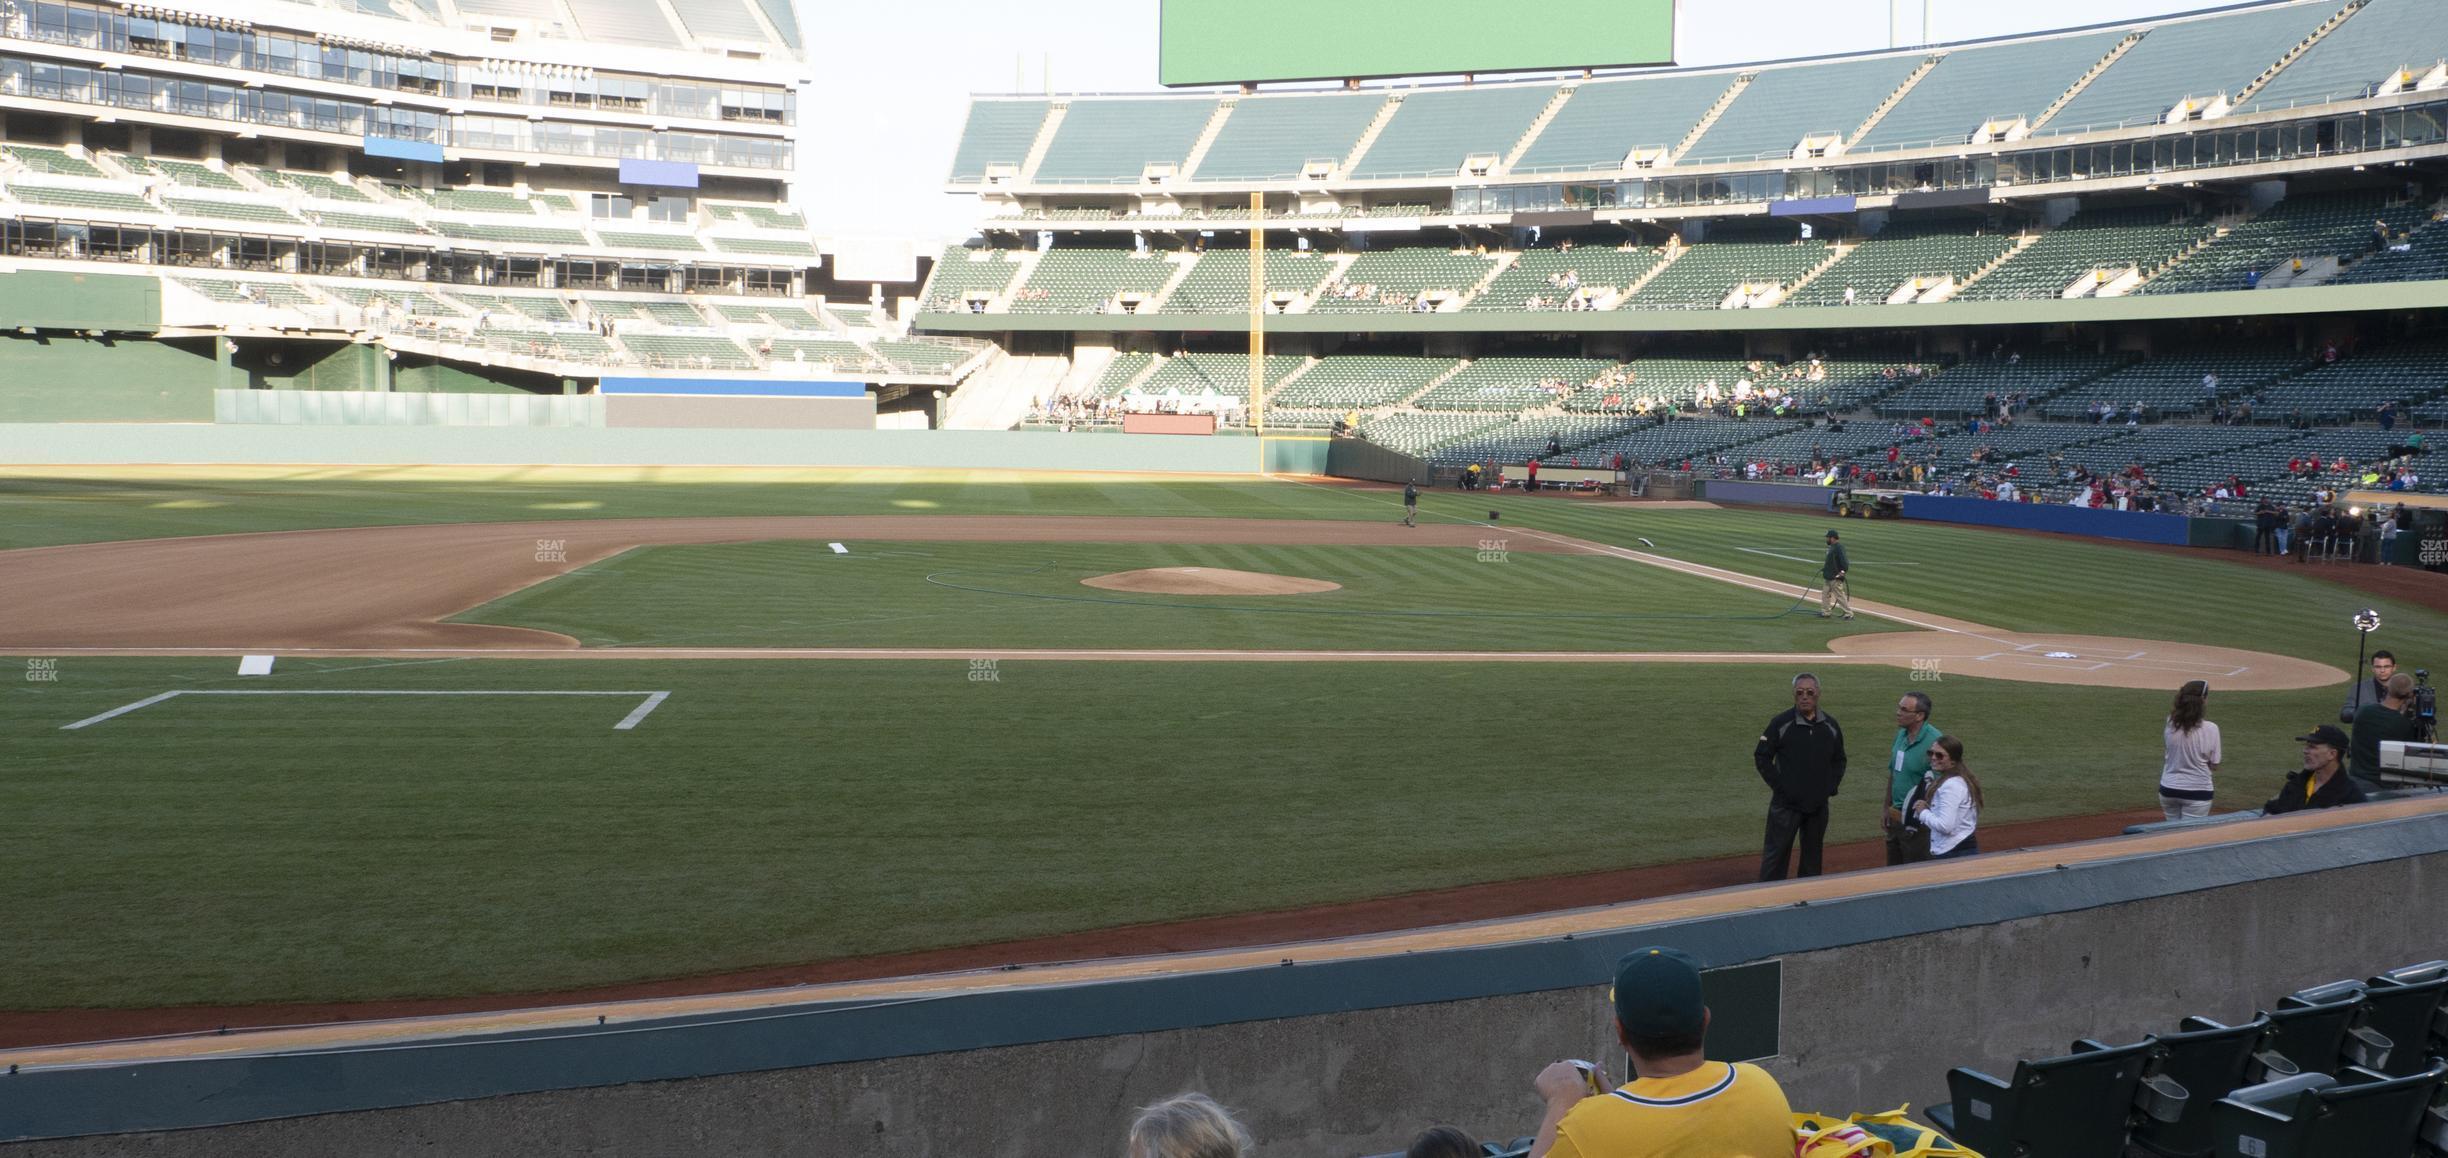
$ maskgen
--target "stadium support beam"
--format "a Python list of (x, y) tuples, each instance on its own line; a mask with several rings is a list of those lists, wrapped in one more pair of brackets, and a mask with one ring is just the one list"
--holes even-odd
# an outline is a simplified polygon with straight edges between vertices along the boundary
[[(1264, 311), (1264, 192), (1252, 191), (1251, 198), (1249, 241), (1250, 247), (1249, 350), (1249, 383), (1251, 419), (1254, 433), (1262, 439), (1265, 432)], [(1263, 472), (1263, 442), (1261, 442), (1261, 468)]]

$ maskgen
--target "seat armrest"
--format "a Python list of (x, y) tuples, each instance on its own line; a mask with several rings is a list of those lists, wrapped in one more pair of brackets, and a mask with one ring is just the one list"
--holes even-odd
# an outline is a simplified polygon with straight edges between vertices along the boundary
[(2253, 1053), (2246, 1075), (2249, 1084), (2265, 1083), (2292, 1077), (2301, 1073), (2301, 1068), (2291, 1059), (2274, 1049), (2264, 1048)]
[(2144, 1078), (2136, 1088), (2135, 1107), (2150, 1118), (2161, 1123), (2173, 1124), (2182, 1120), (2190, 1094), (2184, 1086), (2162, 1074), (2154, 1074)]
[(2256, 1084), (2231, 1091), (2222, 1101), (2262, 1111), (2268, 1107), (2290, 1102), (2302, 1092), (2332, 1088), (2338, 1084), (2338, 1079), (2326, 1074), (2309, 1073)]
[(2435, 1152), (2448, 1153), (2448, 1107), (2436, 1102), (2426, 1108), (2418, 1129), (2418, 1140)]
[(2187, 1016), (2180, 1021), (2179, 1032), (2191, 1032), (2231, 1028), (2227, 1025), (2209, 1018), (2197, 1016)]
[(2367, 1026), (2358, 1026), (2348, 1029), (2343, 1051), (2349, 1061), (2356, 1065), (2372, 1070), (2384, 1070), (2395, 1044), (2389, 1037)]
[(2093, 1038), (2083, 1038), (2073, 1042), (2069, 1052), (2076, 1055), (2093, 1052), (2101, 1052), (2112, 1048), (2106, 1044)]

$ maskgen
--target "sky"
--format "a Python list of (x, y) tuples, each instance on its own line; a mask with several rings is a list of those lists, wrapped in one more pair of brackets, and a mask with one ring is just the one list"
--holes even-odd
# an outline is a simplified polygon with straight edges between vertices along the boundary
[[(979, 216), (975, 198), (942, 191), (972, 92), (1157, 92), (1157, 0), (799, 0), (813, 84), (800, 103), (800, 199), (820, 235), (913, 239), (925, 247), (966, 237)], [(1890, 0), (1682, 0), (1681, 65), (1711, 66), (1890, 47)], [(1895, 0), (1898, 44), (1921, 44), (1925, 4), (1931, 42), (1945, 42), (2127, 20), (2220, 6), (2221, 0), (2056, 0), (2040, 5), (1992, 0)], [(1516, 21), (1536, 5), (1491, 7)]]

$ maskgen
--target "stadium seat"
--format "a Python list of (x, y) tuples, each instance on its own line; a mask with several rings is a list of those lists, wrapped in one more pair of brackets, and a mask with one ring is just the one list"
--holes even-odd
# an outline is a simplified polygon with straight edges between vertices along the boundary
[(2281, 999), (2275, 1010), (2265, 1011), (2274, 1025), (2267, 1052), (2292, 1063), (2293, 1071), (2264, 1063), (2264, 1076), (2289, 1076), (2293, 1073), (2327, 1073), (2336, 1067), (2344, 1056), (2351, 1033), (2364, 1012), (2364, 984), (2349, 980), (2303, 990)]
[(2365, 992), (2367, 1010), (2362, 1026), (2390, 1041), (2385, 1058), (2366, 1064), (2372, 1069), (2396, 1078), (2422, 1071), (2430, 1055), (2439, 1052), (2434, 1039), (2437, 1014), (2448, 991), (2448, 961), (2435, 961), (2390, 971), (2371, 979)]
[[(2156, 1038), (2146, 1037), (2140, 1042), (2112, 1047), (2087, 1039), (2076, 1043), (2068, 1056), (2018, 1062), (2012, 1082), (1961, 1066), (1948, 1072), (1951, 1104), (1928, 1107), (1928, 1118), (1950, 1137), (1985, 1155), (2021, 1155), (2030, 1158), (2097, 1158), (2118, 1153), (2125, 1142), (2147, 1066), (2156, 1047)], [(2170, 1113), (2169, 1102), (2179, 1111), (2185, 1097), (2181, 1090), (2170, 1095), (2162, 1088), (2154, 1112)]]
[(2303, 1074), (2234, 1091), (2216, 1104), (2216, 1153), (2223, 1158), (2406, 1158), (2426, 1132), (2436, 1138), (2440, 1119), (2429, 1106), (2448, 1076), (2448, 1061), (2434, 1058), (2414, 1074), (2395, 1078), (2358, 1067), (2349, 1067), (2339, 1075)]
[(2248, 1022), (2231, 1027), (2198, 1016), (2184, 1019), (2178, 1032), (2159, 1036), (2155, 1065), (2158, 1075), (2183, 1087), (2190, 1095), (2174, 1122), (2147, 1117), (2135, 1125), (2132, 1142), (2150, 1153), (2175, 1158), (2196, 1158), (2210, 1154), (2214, 1141), (2211, 1107), (2214, 1099), (2241, 1086), (2256, 1054), (2272, 1030), (2268, 1015), (2260, 1015)]

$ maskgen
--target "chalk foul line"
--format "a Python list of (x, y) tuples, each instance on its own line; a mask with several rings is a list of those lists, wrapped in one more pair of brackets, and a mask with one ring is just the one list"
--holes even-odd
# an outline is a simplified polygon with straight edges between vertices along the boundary
[(642, 702), (615, 726), (613, 730), (632, 730), (670, 696), (670, 691), (557, 690), (315, 689), (178, 689), (151, 696), (63, 726), (60, 730), (80, 730), (180, 696), (486, 696), (643, 697)]

